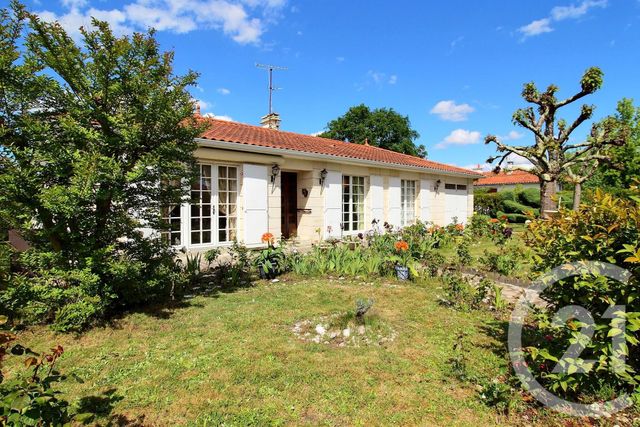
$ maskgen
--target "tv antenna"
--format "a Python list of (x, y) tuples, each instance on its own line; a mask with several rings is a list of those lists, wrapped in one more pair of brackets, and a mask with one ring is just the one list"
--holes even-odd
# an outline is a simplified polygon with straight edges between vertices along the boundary
[(263, 64), (256, 63), (256, 67), (268, 70), (269, 74), (269, 84), (268, 88), (269, 92), (269, 104), (268, 113), (271, 114), (272, 112), (272, 95), (274, 91), (282, 88), (277, 88), (273, 86), (273, 70), (286, 70), (288, 68), (279, 66)]

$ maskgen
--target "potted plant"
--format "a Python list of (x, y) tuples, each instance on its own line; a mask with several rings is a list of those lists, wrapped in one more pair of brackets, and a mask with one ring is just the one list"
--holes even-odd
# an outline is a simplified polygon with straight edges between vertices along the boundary
[(267, 244), (267, 247), (259, 252), (255, 260), (259, 273), (261, 279), (272, 279), (280, 273), (284, 263), (284, 252), (281, 246), (276, 247), (274, 243), (275, 240), (273, 234), (267, 232), (262, 235), (262, 242)]
[(395, 253), (394, 255), (390, 257), (390, 260), (395, 263), (395, 269), (398, 280), (408, 280), (410, 276), (410, 264), (412, 260), (410, 251), (409, 250), (409, 246), (407, 242), (403, 240), (399, 240), (401, 241), (396, 241), (394, 245)]

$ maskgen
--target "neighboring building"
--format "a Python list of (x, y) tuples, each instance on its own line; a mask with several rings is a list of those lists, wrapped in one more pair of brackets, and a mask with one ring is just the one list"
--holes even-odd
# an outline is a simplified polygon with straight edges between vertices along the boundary
[(525, 170), (515, 169), (511, 169), (507, 170), (501, 170), (500, 173), (488, 172), (483, 173), (484, 177), (474, 182), (474, 187), (480, 189), (487, 189), (491, 192), (510, 190), (514, 190), (518, 185), (521, 188), (540, 188), (540, 181), (537, 176)]
[(170, 208), (165, 211), (165, 218), (171, 222), (171, 231), (164, 233), (174, 245), (193, 250), (226, 245), (236, 239), (250, 246), (261, 246), (261, 235), (266, 232), (287, 238), (296, 236), (301, 244), (310, 244), (319, 240), (357, 234), (372, 229), (372, 221), (387, 222), (395, 226), (411, 225), (418, 219), (444, 225), (455, 219), (464, 223), (473, 211), (473, 180), (482, 176), (476, 172), (378, 148), (278, 130), (279, 116), (273, 114), (263, 118), (263, 127), (205, 118), (211, 125), (197, 140), (199, 148), (194, 152), (200, 167), (200, 181), (192, 187), (192, 194), (199, 202)]

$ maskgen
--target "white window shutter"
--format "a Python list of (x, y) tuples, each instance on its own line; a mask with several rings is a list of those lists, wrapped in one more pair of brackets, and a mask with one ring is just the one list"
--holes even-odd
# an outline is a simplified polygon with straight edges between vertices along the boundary
[(335, 171), (328, 171), (324, 184), (323, 192), (324, 200), (324, 227), (323, 234), (325, 239), (332, 238), (340, 238), (342, 234), (341, 226), (342, 206), (342, 173)]
[(420, 220), (424, 222), (427, 221), (432, 221), (431, 210), (432, 205), (433, 201), (432, 194), (432, 190), (433, 182), (430, 180), (421, 180), (420, 185)]
[(256, 245), (261, 244), (261, 240), (262, 234), (269, 231), (268, 214), (268, 170), (267, 166), (259, 165), (243, 164), (243, 184), (244, 206), (244, 243), (247, 245)]
[(384, 195), (383, 180), (382, 176), (374, 175), (370, 177), (370, 185), (369, 192), (371, 221), (376, 220), (379, 222), (379, 225), (381, 228), (384, 217)]
[(387, 222), (395, 227), (400, 227), (401, 223), (401, 182), (400, 178), (394, 177), (389, 177), (388, 201), (389, 205), (388, 210), (388, 215)]

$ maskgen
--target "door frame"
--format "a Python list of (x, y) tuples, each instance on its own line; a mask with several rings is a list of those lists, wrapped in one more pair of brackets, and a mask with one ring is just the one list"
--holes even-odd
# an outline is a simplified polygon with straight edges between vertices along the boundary
[[(281, 220), (281, 233), (283, 237), (287, 239), (291, 237), (291, 230), (287, 229), (285, 235), (285, 224), (289, 224), (285, 219), (285, 215), (288, 214), (285, 210), (285, 204), (283, 203), (285, 196), (289, 197), (290, 202), (292, 196), (294, 205), (292, 212), (295, 219), (295, 229), (294, 233), (297, 234), (298, 222), (298, 214), (297, 216), (298, 208), (298, 193), (297, 195), (298, 187), (298, 173), (293, 171), (282, 171), (281, 174), (281, 206), (280, 210)], [(285, 174), (288, 176), (293, 176), (295, 179), (295, 184), (290, 194), (285, 195), (285, 191), (284, 178)]]

